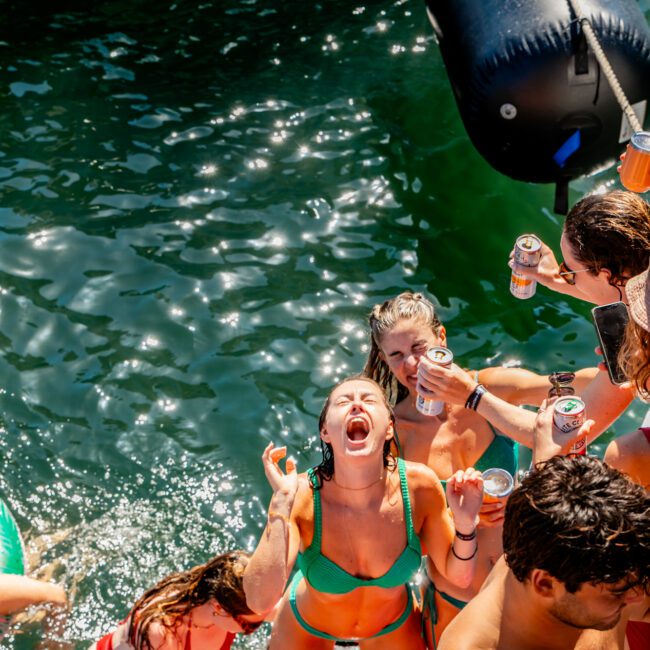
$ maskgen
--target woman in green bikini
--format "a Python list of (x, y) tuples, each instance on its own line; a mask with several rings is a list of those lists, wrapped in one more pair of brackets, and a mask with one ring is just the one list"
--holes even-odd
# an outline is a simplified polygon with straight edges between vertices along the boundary
[[(518, 442), (501, 434), (474, 409), (448, 403), (441, 415), (432, 417), (421, 414), (415, 407), (420, 359), (431, 347), (446, 346), (446, 331), (436, 314), (433, 304), (420, 293), (405, 292), (374, 307), (369, 317), (371, 333), (371, 347), (364, 374), (374, 379), (384, 388), (387, 399), (394, 403), (400, 455), (407, 460), (427, 464), (440, 478), (446, 478), (467, 467), (473, 467), (481, 471), (494, 467), (500, 467), (515, 475), (518, 459)], [(459, 587), (438, 571), (435, 563), (428, 561), (428, 571), (431, 581), (426, 590), (424, 617), (435, 625), (435, 636), (439, 637), (446, 626), (467, 602), (477, 593), (490, 570), (502, 553), (501, 536), (504, 504), (498, 502), (483, 507), (478, 532), (479, 548), (476, 573), (470, 586)], [(547, 378), (520, 368), (490, 367), (474, 373), (457, 371), (466, 376), (464, 382), (468, 387), (461, 404), (479, 381), (494, 396), (513, 404), (539, 404), (546, 397), (551, 386)], [(578, 390), (595, 374), (596, 368), (578, 372), (575, 384)], [(531, 427), (521, 431), (518, 441), (532, 447), (532, 413), (521, 412), (531, 418)], [(429, 648), (434, 648), (431, 625), (426, 625)]]
[(268, 446), (263, 455), (264, 470), (273, 489), (266, 527), (245, 571), (244, 584), (248, 606), (257, 613), (269, 610), (281, 595), (296, 561), (299, 569), (278, 608), (270, 644), (271, 650), (331, 650), (337, 640), (358, 641), (362, 650), (422, 650), (421, 623), (408, 583), (421, 565), (422, 541), (439, 573), (455, 584), (466, 585), (472, 582), (477, 547), (475, 529), (482, 497), (482, 479), (474, 469), (456, 472), (447, 483), (447, 499), (454, 518), (449, 516), (442, 486), (432, 470), (422, 464), (393, 459), (389, 451), (394, 432), (394, 417), (381, 388), (371, 379), (359, 377), (345, 380), (333, 389), (324, 406), (319, 423), (324, 462), (306, 474), (297, 474), (294, 461), (287, 459), (285, 474), (278, 465), (287, 449)]

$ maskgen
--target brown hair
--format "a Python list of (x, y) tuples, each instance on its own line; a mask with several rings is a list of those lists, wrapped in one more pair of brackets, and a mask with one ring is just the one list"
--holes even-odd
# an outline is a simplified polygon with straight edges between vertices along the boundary
[(630, 318), (626, 328), (625, 334), (618, 358), (619, 363), (629, 381), (633, 381), (639, 396), (646, 401), (650, 401), (650, 333)]
[(595, 194), (585, 197), (573, 206), (565, 220), (564, 231), (577, 259), (590, 269), (591, 275), (596, 275), (604, 268), (608, 269), (612, 275), (610, 282), (614, 286), (623, 284), (627, 279), (640, 273), (647, 269), (650, 256), (650, 205), (638, 195), (632, 192), (616, 190), (602, 195)]
[(248, 554), (242, 551), (234, 551), (220, 555), (201, 565), (196, 566), (186, 571), (172, 574), (164, 578), (145, 593), (135, 604), (131, 611), (128, 638), (130, 643), (138, 650), (153, 650), (148, 637), (149, 626), (154, 622), (159, 622), (169, 629), (174, 630), (189, 611), (213, 599), (231, 616), (249, 615), (255, 613), (247, 606), (243, 586), (243, 574), (249, 558)]
[(503, 545), (506, 562), (518, 581), (524, 582), (535, 568), (544, 570), (562, 582), (570, 593), (574, 593), (583, 583), (615, 583), (623, 580), (630, 586), (639, 585), (647, 591), (650, 587), (650, 493), (617, 470), (590, 456), (573, 455), (555, 457), (537, 465), (510, 496), (506, 506), (503, 533)]
[(395, 377), (382, 357), (380, 344), (383, 336), (394, 328), (399, 321), (412, 319), (417, 320), (430, 327), (436, 336), (442, 325), (435, 311), (434, 305), (421, 293), (406, 291), (393, 298), (374, 306), (368, 318), (371, 334), (371, 348), (363, 372), (368, 377), (376, 381), (385, 392), (390, 403), (395, 405), (408, 395), (408, 389), (397, 382)]
[[(383, 390), (375, 380), (369, 377), (361, 375), (355, 375), (346, 378), (337, 383), (330, 392), (324, 404), (319, 417), (319, 433), (323, 431), (327, 415), (330, 405), (332, 393), (340, 386), (351, 381), (365, 381), (379, 388), (385, 405), (388, 411), (390, 419), (395, 430), (395, 418), (393, 410)], [(318, 486), (311, 485), (315, 489), (319, 489), (324, 480), (331, 480), (334, 473), (334, 460), (332, 446), (321, 438), (321, 446), (323, 458), (321, 462), (315, 469), (320, 481)], [(391, 439), (384, 442), (383, 455), (385, 467), (394, 467), (395, 460), (391, 453)]]

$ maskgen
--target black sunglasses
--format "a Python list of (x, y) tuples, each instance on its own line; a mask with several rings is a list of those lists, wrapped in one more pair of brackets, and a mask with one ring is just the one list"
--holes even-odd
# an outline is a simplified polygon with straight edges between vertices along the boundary
[(576, 283), (575, 275), (580, 272), (591, 271), (592, 269), (588, 268), (576, 270), (576, 271), (571, 270), (563, 260), (559, 266), (559, 275), (570, 285), (575, 285)]

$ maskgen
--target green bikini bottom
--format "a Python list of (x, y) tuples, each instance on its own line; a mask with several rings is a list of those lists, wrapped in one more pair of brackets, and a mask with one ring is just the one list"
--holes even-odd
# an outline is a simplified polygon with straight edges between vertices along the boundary
[[(438, 621), (438, 614), (435, 599), (436, 590), (440, 597), (444, 600), (455, 607), (462, 610), (467, 605), (467, 601), (462, 601), (436, 589), (435, 584), (430, 580), (424, 592), (422, 603), (422, 613), (428, 611), (429, 615), (429, 620), (434, 647), (436, 647), (435, 634), (434, 628)], [(422, 621), (422, 632), (425, 639), (425, 628), (426, 622), (423, 614)]]
[[(298, 624), (307, 632), (317, 637), (339, 642), (355, 642), (364, 639), (340, 639), (325, 632), (319, 630), (311, 626), (303, 619), (298, 610), (296, 600), (296, 591), (298, 584), (303, 577), (302, 572), (297, 571), (291, 583), (290, 588), (289, 602), (293, 613)], [(412, 611), (413, 605), (412, 606), (413, 595), (410, 585), (406, 583), (405, 587), (407, 592), (407, 604), (405, 610), (397, 620), (383, 628), (376, 634), (366, 638), (374, 638), (382, 636), (391, 632), (399, 628), (408, 618)]]

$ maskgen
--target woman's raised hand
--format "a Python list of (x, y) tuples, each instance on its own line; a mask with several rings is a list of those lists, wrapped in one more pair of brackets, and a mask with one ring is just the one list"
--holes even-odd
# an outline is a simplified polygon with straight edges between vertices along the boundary
[(483, 500), (483, 481), (481, 472), (473, 468), (457, 471), (447, 480), (446, 491), (447, 500), (452, 512), (455, 526), (458, 531), (468, 534), (473, 531), (478, 522), (478, 516)]
[(543, 400), (535, 420), (533, 435), (533, 464), (547, 460), (554, 456), (568, 453), (573, 444), (581, 438), (588, 436), (595, 422), (589, 419), (584, 422), (580, 427), (569, 433), (563, 433), (553, 425), (553, 406), (558, 398)]
[(272, 442), (267, 445), (263, 453), (262, 458), (265, 474), (275, 494), (279, 493), (291, 498), (295, 497), (298, 487), (298, 477), (295, 460), (290, 457), (286, 459), (285, 465), (286, 473), (281, 469), (279, 463), (282, 458), (286, 457), (287, 447), (280, 447), (276, 448)]
[(541, 244), (541, 256), (540, 261), (537, 267), (528, 267), (515, 265), (514, 258), (514, 247), (511, 252), (509, 258), (508, 266), (512, 269), (516, 266), (516, 271), (522, 275), (537, 281), (540, 284), (552, 290), (568, 294), (573, 295), (573, 290), (560, 274), (559, 265), (551, 248), (542, 241)]

